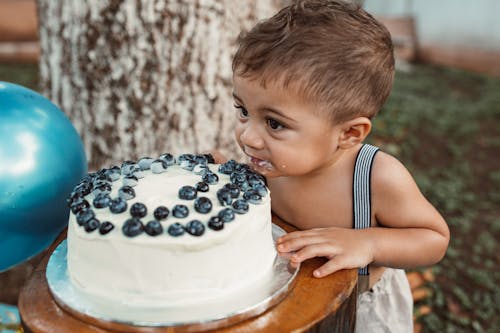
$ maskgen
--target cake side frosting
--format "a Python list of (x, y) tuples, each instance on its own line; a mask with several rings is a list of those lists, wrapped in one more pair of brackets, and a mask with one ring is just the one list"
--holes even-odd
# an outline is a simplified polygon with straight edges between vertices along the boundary
[[(70, 277), (75, 286), (90, 296), (114, 302), (122, 302), (145, 306), (174, 306), (207, 301), (249, 286), (265, 277), (271, 268), (276, 254), (272, 240), (270, 198), (267, 188), (263, 189), (255, 174), (246, 168), (235, 171), (227, 170), (228, 166), (204, 163), (205, 167), (189, 165), (177, 161), (162, 171), (151, 167), (141, 170), (136, 183), (128, 181), (126, 174), (115, 175), (109, 186), (101, 186), (105, 191), (93, 190), (88, 194), (69, 200), (72, 206), (77, 205), (82, 199), (93, 203), (91, 207), (84, 207), (70, 214), (68, 233), (68, 269)], [(103, 197), (102, 191), (111, 199), (120, 197), (124, 184), (132, 185), (134, 197), (126, 200), (127, 209), (119, 213), (108, 205), (94, 204)], [(94, 217), (99, 223), (98, 228), (82, 222), (82, 216), (92, 208)], [(193, 187), (203, 179), (209, 181), (208, 191), (196, 191), (181, 189), (186, 186)], [(174, 217), (172, 211), (177, 204), (186, 206), (189, 212), (187, 217)], [(220, 212), (229, 209), (233, 211), (234, 219), (221, 223)], [(140, 220), (140, 233), (127, 229), (131, 219)], [(234, 189), (238, 184), (239, 194), (230, 200), (224, 191), (229, 188)], [(132, 213), (132, 208), (137, 202), (147, 207), (147, 212)], [(161, 206), (170, 211), (165, 219), (155, 210)], [(105, 221), (114, 227), (109, 231), (100, 232)], [(217, 181), (206, 177), (207, 173), (216, 175)], [(151, 220), (155, 228), (145, 231)], [(175, 224), (178, 228), (173, 232), (170, 227)], [(193, 229), (191, 221), (197, 221)], [(233, 160), (233, 167), (237, 165)]]

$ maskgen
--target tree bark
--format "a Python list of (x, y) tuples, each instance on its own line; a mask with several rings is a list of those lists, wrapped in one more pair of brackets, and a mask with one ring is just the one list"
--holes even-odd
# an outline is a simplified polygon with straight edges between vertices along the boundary
[(241, 29), (248, 29), (260, 19), (272, 15), (280, 5), (279, 1), (185, 0), (106, 0), (66, 1), (37, 0), (40, 26), (41, 57), (40, 62), (40, 85), (42, 92), (67, 114), (80, 134), (85, 147), (90, 169), (96, 169), (143, 156), (156, 156), (162, 153), (200, 152), (214, 148), (232, 156), (240, 156), (232, 135), (235, 122), (231, 94), (231, 58), (235, 50), (235, 41)]

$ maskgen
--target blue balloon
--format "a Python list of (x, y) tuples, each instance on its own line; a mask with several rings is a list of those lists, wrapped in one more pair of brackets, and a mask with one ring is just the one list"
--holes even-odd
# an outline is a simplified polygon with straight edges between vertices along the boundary
[(66, 199), (73, 188), (87, 172), (87, 162), (82, 142), (77, 132), (65, 114), (45, 97), (27, 88), (10, 83), (0, 81), (0, 272), (8, 269), (39, 253), (52, 243), (67, 224), (69, 213)]

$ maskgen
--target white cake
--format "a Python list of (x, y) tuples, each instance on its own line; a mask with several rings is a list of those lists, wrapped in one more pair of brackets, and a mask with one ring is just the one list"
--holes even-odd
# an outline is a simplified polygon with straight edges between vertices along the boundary
[[(156, 159), (144, 158), (136, 162), (125, 161), (121, 168), (104, 169), (88, 176), (78, 185), (67, 200), (71, 208), (67, 242), (68, 249), (67, 264), (71, 282), (78, 290), (92, 299), (111, 304), (126, 304), (149, 307), (198, 304), (226, 296), (248, 287), (264, 278), (271, 270), (276, 254), (272, 234), (270, 196), (262, 177), (252, 172), (244, 165), (231, 161), (222, 165), (214, 164), (210, 155), (198, 155), (184, 154), (176, 158), (167, 153)], [(176, 205), (186, 205), (190, 214), (186, 217), (175, 217), (173, 212)], [(192, 187), (180, 190), (185, 185), (194, 187), (203, 180), (214, 183), (208, 185), (208, 192), (202, 192), (206, 184), (200, 184), (194, 192)], [(165, 210), (154, 212), (158, 206), (164, 206), (170, 211), (165, 219)], [(145, 216), (142, 206), (134, 203), (142, 203), (148, 209)], [(176, 209), (176, 215), (181, 216), (182, 209)], [(222, 217), (217, 214), (222, 210), (226, 213)], [(131, 198), (131, 187), (136, 196)], [(124, 201), (127, 208), (122, 212)], [(244, 212), (245, 205), (249, 211)]]

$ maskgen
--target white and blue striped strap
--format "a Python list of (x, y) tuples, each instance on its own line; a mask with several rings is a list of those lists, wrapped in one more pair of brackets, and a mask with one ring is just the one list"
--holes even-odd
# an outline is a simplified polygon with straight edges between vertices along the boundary
[[(354, 227), (356, 229), (360, 229), (369, 228), (371, 224), (371, 171), (374, 158), (379, 149), (379, 148), (368, 144), (364, 144), (359, 151), (357, 156), (354, 170), (353, 185), (353, 205)], [(369, 275), (368, 266), (358, 269), (358, 275)]]

